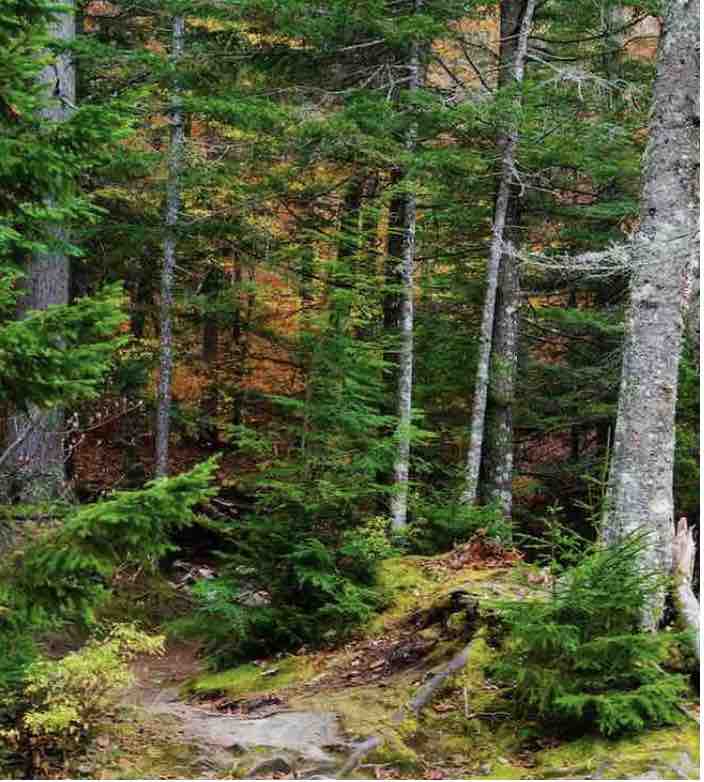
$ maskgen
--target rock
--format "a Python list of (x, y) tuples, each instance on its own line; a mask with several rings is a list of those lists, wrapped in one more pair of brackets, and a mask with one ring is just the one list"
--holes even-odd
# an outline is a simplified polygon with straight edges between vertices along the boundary
[(288, 774), (292, 772), (292, 767), (287, 760), (280, 756), (276, 756), (260, 761), (248, 771), (246, 775), (248, 778), (263, 777), (269, 778), (276, 774)]
[(697, 764), (693, 760), (687, 752), (682, 752), (676, 762), (669, 764), (669, 768), (676, 774), (678, 779), (688, 779), (693, 777), (693, 776), (698, 770)]
[(239, 719), (231, 715), (224, 715), (191, 707), (186, 704), (159, 701), (151, 705), (151, 712), (172, 714), (181, 721), (189, 738), (224, 749), (229, 749), (236, 745), (246, 752), (257, 746), (294, 753), (313, 763), (327, 762), (333, 759), (328, 747), (346, 747), (347, 743), (341, 733), (336, 714), (327, 712), (305, 711), (282, 712), (260, 719)]

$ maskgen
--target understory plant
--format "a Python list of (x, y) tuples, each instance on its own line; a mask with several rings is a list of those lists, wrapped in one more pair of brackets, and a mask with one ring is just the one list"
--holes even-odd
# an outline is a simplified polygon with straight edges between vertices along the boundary
[[(305, 644), (317, 644), (340, 639), (371, 618), (384, 602), (384, 596), (375, 584), (376, 564), (394, 550), (375, 520), (343, 534), (338, 546), (333, 543), (337, 538), (321, 531), (318, 536), (310, 535), (291, 542), (289, 535), (291, 520), (256, 517), (242, 531), (239, 552), (225, 556), (219, 578), (197, 582), (193, 590), (197, 608), (191, 616), (172, 623), (171, 629), (176, 635), (197, 636), (203, 640), (212, 662), (218, 667), (225, 667), (249, 658), (284, 650), (295, 650)], [(255, 566), (256, 550), (263, 553)]]
[(676, 723), (682, 718), (677, 706), (686, 688), (685, 677), (664, 672), (660, 665), (666, 661), (673, 634), (640, 631), (640, 621), (649, 599), (662, 582), (661, 577), (643, 570), (640, 564), (644, 538), (643, 534), (635, 534), (609, 547), (594, 546), (580, 563), (557, 578), (549, 599), (519, 601), (503, 605), (501, 611), (509, 629), (497, 662), (492, 665), (490, 674), (509, 688), (511, 701), (521, 717), (540, 719), (554, 728), (577, 733), (595, 730), (606, 736), (642, 731), (652, 726)]
[(482, 505), (469, 505), (459, 500), (459, 493), (452, 484), (449, 489), (427, 489), (424, 493), (414, 492), (411, 501), (413, 519), (405, 536), (407, 548), (412, 552), (427, 555), (448, 551), (458, 544), (466, 542), (479, 530), (484, 530), (486, 536), (502, 543), (510, 543), (512, 538), (512, 529), (510, 521), (496, 504)]
[(59, 760), (65, 768), (70, 758), (95, 731), (108, 712), (115, 707), (121, 695), (134, 679), (128, 663), (138, 654), (156, 655), (163, 653), (164, 637), (146, 635), (131, 624), (116, 624), (101, 638), (93, 638), (77, 651), (72, 652), (57, 660), (40, 657), (30, 664), (24, 673), (21, 700), (14, 727), (0, 731), (0, 736), (22, 756), (31, 759), (31, 770), (45, 772)]
[[(279, 458), (274, 458), (252, 488), (256, 494), (256, 510), (237, 519), (235, 527), (222, 530), (230, 545), (222, 553), (217, 579), (201, 582), (193, 591), (198, 604), (192, 617), (175, 622), (171, 629), (178, 634), (196, 635), (203, 640), (212, 660), (219, 668), (256, 656), (339, 640), (369, 619), (385, 600), (375, 584), (376, 563), (394, 551), (386, 534), (386, 521), (369, 519), (390, 490), (379, 478), (390, 473), (393, 457), (392, 438), (382, 436), (393, 420), (383, 412), (382, 356), (372, 344), (357, 344), (349, 335), (322, 322), (300, 338), (301, 363), (309, 368), (306, 391), (297, 399), (275, 398), (285, 414)], [(265, 444), (249, 440), (249, 449), (257, 451)]]
[[(141, 490), (118, 492), (99, 502), (82, 506), (27, 536), (27, 542), (5, 558), (0, 575), (0, 729), (15, 729), (20, 731), (16, 739), (25, 749), (47, 733), (64, 720), (73, 720), (76, 714), (65, 701), (53, 701), (46, 690), (48, 710), (44, 709), (39, 682), (46, 681), (58, 693), (66, 690), (85, 662), (87, 679), (80, 679), (74, 694), (88, 702), (107, 686), (98, 670), (90, 667), (105, 661), (105, 671), (109, 670), (115, 655), (126, 655), (132, 646), (146, 640), (139, 634), (132, 636), (127, 629), (117, 629), (109, 637), (107, 646), (88, 645), (83, 657), (67, 659), (65, 668), (53, 668), (54, 663), (42, 661), (39, 640), (49, 631), (58, 631), (68, 623), (95, 625), (95, 611), (110, 593), (114, 575), (126, 565), (147, 569), (156, 568), (160, 559), (176, 548), (173, 539), (177, 531), (195, 520), (195, 506), (207, 500), (214, 490), (211, 485), (216, 463), (212, 460), (198, 465), (187, 473), (151, 482)], [(22, 714), (32, 715), (23, 723)]]

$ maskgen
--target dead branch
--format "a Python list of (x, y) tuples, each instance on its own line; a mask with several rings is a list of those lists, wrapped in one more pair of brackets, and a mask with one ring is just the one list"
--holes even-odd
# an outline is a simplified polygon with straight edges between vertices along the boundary
[(677, 525), (676, 532), (673, 542), (673, 573), (675, 582), (674, 601), (680, 624), (686, 629), (690, 630), (694, 633), (693, 649), (699, 661), (700, 658), (700, 606), (692, 587), (692, 580), (694, 571), (696, 548), (692, 530), (688, 525), (686, 517), (681, 517)]
[[(464, 667), (469, 657), (471, 646), (471, 640), (444, 668), (433, 676), (426, 684), (422, 686), (410, 701), (399, 708), (391, 717), (391, 726), (398, 726), (405, 720), (409, 712), (418, 715), (428, 704), (436, 693), (449, 677)], [(360, 764), (362, 760), (385, 741), (384, 736), (375, 735), (368, 738), (358, 745), (335, 777), (337, 779), (344, 779)]]

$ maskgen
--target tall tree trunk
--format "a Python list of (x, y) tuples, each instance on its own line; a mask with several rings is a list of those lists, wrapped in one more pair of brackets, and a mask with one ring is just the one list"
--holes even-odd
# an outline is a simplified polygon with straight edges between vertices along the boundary
[[(27, 414), (17, 414), (9, 417), (7, 431), (9, 445), (22, 438), (9, 457), (4, 468), (13, 487), (11, 494), (22, 500), (31, 501), (59, 496), (65, 488), (64, 413), (59, 407), (48, 410), (30, 409)], [(70, 271), (69, 259), (61, 245), (68, 238), (62, 225), (50, 225), (47, 229), (48, 249), (33, 254), (28, 261), (23, 280), (23, 293), (18, 303), (17, 317), (21, 318), (31, 310), (42, 310), (54, 305), (66, 305), (69, 301)], [(61, 123), (67, 121), (75, 109), (76, 91), (76, 77), (71, 55), (67, 53), (58, 56), (42, 70), (39, 78), (51, 102), (41, 111), (42, 119), (49, 123)], [(75, 37), (75, 17), (71, 0), (63, 4), (71, 9), (57, 15), (49, 30), (53, 38), (64, 43), (71, 43)], [(46, 193), (45, 200), (48, 206), (55, 205), (61, 193)]]
[(355, 337), (361, 341), (368, 339), (377, 327), (372, 320), (363, 318), (363, 314), (371, 303), (375, 301), (379, 291), (378, 270), (379, 247), (378, 249), (379, 208), (377, 202), (380, 179), (378, 172), (373, 172), (365, 178), (362, 196), (360, 231), (361, 243), (357, 268), (359, 284), (358, 291), (360, 298), (360, 316), (355, 324), (354, 329)]
[[(256, 295), (254, 285), (256, 276), (254, 268), (248, 268), (249, 288), (245, 298), (243, 288), (242, 263), (233, 252), (233, 266), (232, 279), (235, 298), (232, 315), (232, 354), (234, 358), (234, 365), (232, 375), (232, 423), (236, 426), (241, 426), (244, 415), (245, 392), (243, 387), (245, 376), (247, 372), (247, 355), (249, 346), (247, 340), (247, 334), (250, 329), (254, 315), (254, 307), (256, 303)], [(246, 297), (246, 307), (243, 305)]]
[(130, 330), (135, 338), (140, 339), (144, 338), (147, 311), (152, 303), (152, 297), (153, 293), (151, 284), (146, 274), (140, 271), (135, 281), (131, 284), (130, 319)]
[[(407, 523), (408, 487), (410, 460), (410, 437), (412, 401), (414, 346), (414, 281), (416, 222), (416, 196), (408, 189), (401, 193), (399, 205), (401, 252), (395, 276), (400, 282), (398, 368), (396, 450), (394, 462), (394, 479), (390, 504), (392, 528), (397, 531), (404, 529)], [(409, 73), (407, 92), (411, 94), (420, 88), (421, 80), (421, 70), (419, 44), (414, 40), (411, 45), (408, 65)], [(406, 147), (410, 150), (414, 149), (416, 142), (416, 128), (412, 124), (407, 132)], [(415, 13), (421, 12), (423, 0), (415, 0)]]
[(208, 445), (216, 445), (219, 439), (217, 423), (217, 418), (220, 395), (219, 360), (220, 324), (219, 299), (224, 281), (224, 276), (220, 267), (214, 267), (207, 272), (201, 289), (205, 299), (205, 310), (203, 318), (202, 347), (202, 359), (205, 366), (207, 378), (201, 401), (201, 412), (203, 423), (203, 434)]
[[(396, 411), (396, 397), (398, 385), (398, 373), (399, 355), (398, 336), (400, 332), (400, 321), (402, 280), (399, 273), (402, 265), (403, 239), (403, 228), (405, 221), (406, 200), (403, 194), (394, 194), (388, 210), (386, 255), (384, 261), (384, 290), (382, 304), (384, 333), (387, 346), (384, 354), (385, 368), (385, 381), (388, 399), (393, 400), (386, 411), (392, 416)], [(391, 184), (395, 185), (402, 179), (402, 172), (397, 169), (392, 172)]]
[[(699, 0), (669, 0), (659, 46), (652, 115), (643, 166), (639, 233), (631, 249), (635, 262), (631, 279), (614, 447), (602, 532), (603, 540), (608, 543), (642, 528), (649, 533), (643, 555), (643, 567), (667, 574), (671, 572), (674, 529), (673, 514), (673, 469), (678, 371), (685, 314), (690, 294), (691, 254), (696, 245), (694, 238), (697, 229), (698, 97), (698, 60)], [(643, 619), (644, 627), (655, 628), (662, 614), (665, 593), (655, 595)]]
[[(489, 380), (489, 369), (492, 345), (494, 317), (500, 267), (502, 256), (511, 252), (511, 248), (506, 247), (505, 229), (515, 166), (515, 152), (519, 134), (515, 127), (509, 127), (502, 144), (501, 173), (496, 201), (487, 274), (487, 288), (480, 329), (480, 347), (478, 364), (476, 373), (470, 438), (465, 473), (465, 485), (461, 499), (468, 504), (476, 502), (483, 442)], [(512, 69), (510, 77), (517, 86), (523, 81), (524, 69), (535, 4), (535, 0), (526, 0)]]
[(345, 332), (355, 296), (354, 283), (356, 279), (354, 263), (360, 247), (360, 214), (364, 190), (365, 176), (359, 175), (351, 179), (341, 207), (340, 220), (340, 232), (338, 242), (336, 265), (332, 277), (331, 301), (332, 305), (330, 315), (331, 326), (335, 332)]
[(608, 0), (602, 9), (602, 22), (605, 34), (604, 44), (606, 50), (604, 54), (604, 66), (608, 80), (616, 80), (621, 76), (623, 59), (624, 29), (628, 23), (631, 9), (613, 3)]
[[(512, 254), (504, 253), (501, 257), (494, 319), (486, 416), (486, 432), (482, 463), (483, 480), (482, 495), (486, 502), (498, 502), (507, 518), (512, 514), (513, 442), (513, 406), (517, 365), (518, 317), (520, 302), (520, 286), (518, 265)], [(503, 0), (501, 4), (501, 32), (499, 88), (510, 83), (519, 42), (521, 19), (526, 7), (526, 0)], [(504, 234), (507, 241), (516, 247), (520, 241), (520, 198), (518, 185), (512, 184), (509, 191)], [(506, 142), (506, 137), (498, 139), (500, 149)]]
[[(160, 477), (167, 475), (169, 470), (169, 445), (173, 360), (172, 309), (177, 237), (181, 202), (181, 173), (183, 162), (185, 139), (184, 114), (181, 102), (180, 90), (176, 81), (172, 87), (170, 114), (171, 134), (169, 151), (163, 264), (162, 268), (160, 298), (160, 359), (157, 403), (155, 476)], [(183, 56), (185, 29), (184, 16), (174, 16), (172, 20), (172, 43), (171, 58), (177, 69)]]

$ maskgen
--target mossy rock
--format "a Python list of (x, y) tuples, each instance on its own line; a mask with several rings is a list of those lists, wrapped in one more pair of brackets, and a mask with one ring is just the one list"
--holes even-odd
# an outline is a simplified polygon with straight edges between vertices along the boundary
[(538, 769), (541, 778), (549, 779), (558, 776), (576, 778), (586, 769), (594, 778), (625, 779), (656, 778), (661, 779), (700, 779), (698, 774), (700, 753), (698, 727), (692, 723), (676, 727), (653, 730), (637, 736), (609, 740), (599, 737), (585, 737), (557, 748), (540, 753)]
[(500, 779), (699, 779), (699, 730), (692, 724), (678, 727), (653, 730), (640, 735), (611, 740), (596, 736), (588, 736), (565, 743), (558, 747), (537, 752), (530, 767), (524, 767), (517, 762), (518, 754), (508, 753), (506, 757), (499, 757), (485, 769), (487, 777)]

